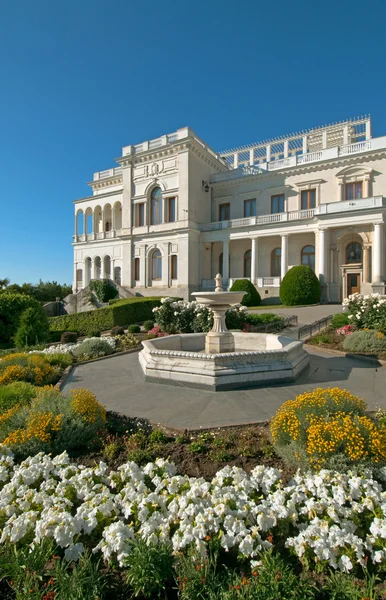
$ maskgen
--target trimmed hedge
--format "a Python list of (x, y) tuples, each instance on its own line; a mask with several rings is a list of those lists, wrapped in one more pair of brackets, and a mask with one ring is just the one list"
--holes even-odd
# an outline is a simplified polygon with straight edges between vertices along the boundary
[(318, 278), (310, 267), (305, 265), (291, 267), (282, 280), (280, 287), (280, 299), (283, 304), (288, 306), (317, 304), (320, 301), (321, 289), (320, 283)]
[(246, 293), (242, 299), (241, 304), (245, 306), (256, 306), (260, 305), (261, 301), (261, 297), (256, 288), (249, 280), (245, 279), (237, 279), (233, 284), (230, 291), (245, 291)]
[(115, 326), (125, 326), (153, 318), (153, 308), (160, 306), (161, 302), (159, 297), (144, 297), (142, 298), (135, 298), (125, 299), (108, 307), (80, 313), (49, 318), (51, 331), (62, 330), (70, 330), (77, 331), (78, 335), (88, 335), (90, 332), (110, 330)]

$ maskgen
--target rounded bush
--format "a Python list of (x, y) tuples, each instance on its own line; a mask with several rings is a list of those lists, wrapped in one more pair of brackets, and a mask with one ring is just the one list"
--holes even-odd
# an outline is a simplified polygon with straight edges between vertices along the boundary
[(125, 331), (124, 327), (118, 326), (114, 326), (111, 330), (110, 332), (112, 336), (124, 335)]
[(89, 330), (87, 333), (87, 338), (92, 338), (99, 337), (97, 338), (101, 337), (101, 332), (98, 330)]
[(71, 343), (76, 343), (77, 341), (77, 337), (78, 337), (76, 332), (68, 331), (66, 331), (61, 334), (60, 341), (62, 344)]
[(245, 279), (237, 279), (233, 284), (230, 291), (245, 291), (246, 293), (242, 299), (241, 304), (245, 306), (256, 306), (260, 305), (261, 301), (261, 297), (256, 288), (249, 280)]
[(143, 324), (145, 331), (148, 331), (154, 327), (154, 321), (150, 320), (146, 320)]
[(77, 346), (73, 351), (74, 356), (78, 359), (86, 360), (101, 357), (107, 355), (113, 354), (114, 350), (113, 348), (106, 339), (100, 338), (96, 339), (94, 338), (92, 339), (87, 339)]
[(141, 330), (140, 326), (136, 324), (135, 324), (128, 326), (127, 331), (132, 334), (139, 333)]
[(282, 281), (280, 287), (280, 299), (283, 304), (288, 306), (317, 304), (320, 300), (321, 289), (319, 280), (312, 269), (305, 265), (293, 266), (288, 272), (287, 272)]
[(0, 387), (0, 415), (7, 411), (15, 405), (24, 406), (29, 404), (32, 399), (36, 397), (36, 388), (32, 384), (22, 381), (19, 381)]
[(343, 343), (343, 349), (349, 352), (378, 353), (377, 352), (386, 351), (386, 338), (383, 333), (375, 331), (356, 331), (346, 336)]
[(350, 321), (348, 313), (336, 313), (338, 314), (334, 314), (332, 320), (331, 324), (333, 328), (338, 329), (345, 326), (350, 324)]

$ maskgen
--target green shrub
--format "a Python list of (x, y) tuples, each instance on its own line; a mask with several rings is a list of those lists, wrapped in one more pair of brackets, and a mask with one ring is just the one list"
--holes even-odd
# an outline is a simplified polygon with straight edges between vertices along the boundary
[(261, 301), (261, 297), (256, 288), (249, 280), (245, 279), (237, 279), (233, 284), (230, 291), (245, 291), (246, 293), (242, 299), (241, 304), (245, 306), (256, 306), (260, 305)]
[(70, 330), (77, 331), (79, 335), (86, 335), (92, 331), (100, 331), (111, 330), (115, 325), (124, 326), (150, 319), (153, 315), (153, 308), (160, 306), (160, 298), (150, 297), (145, 298), (133, 298), (121, 300), (111, 306), (103, 308), (70, 315), (64, 315), (57, 317), (51, 317), (49, 320), (51, 330)]
[(254, 325), (258, 325), (265, 324), (278, 321), (283, 321), (283, 317), (280, 316), (274, 313), (265, 313), (257, 314), (251, 313), (253, 314), (248, 314), (246, 318), (246, 322)]
[(114, 350), (110, 344), (106, 340), (102, 338), (96, 339), (87, 339), (83, 341), (80, 345), (76, 347), (73, 351), (74, 356), (78, 359), (87, 360), (113, 354)]
[(2, 292), (0, 295), (0, 342), (8, 342), (15, 334), (18, 328), (22, 313), (28, 308), (40, 308), (39, 302), (30, 296), (17, 293), (12, 293)]
[(68, 353), (42, 353), (41, 356), (43, 356), (48, 363), (52, 365), (57, 366), (63, 369), (73, 364), (72, 354)]
[(170, 543), (152, 543), (148, 544), (144, 541), (139, 539), (134, 542), (131, 548), (130, 552), (125, 559), (125, 567), (129, 568), (125, 575), (126, 583), (132, 588), (134, 597), (141, 597), (145, 598), (156, 597), (160, 598), (162, 593), (173, 581), (173, 549)]
[(76, 332), (70, 331), (66, 331), (61, 334), (60, 338), (60, 342), (63, 344), (72, 343), (76, 343), (78, 337)]
[(6, 385), (18, 381), (25, 381), (38, 386), (50, 385), (56, 383), (60, 376), (60, 369), (49, 364), (44, 355), (36, 353), (25, 353), (13, 353), (2, 357), (0, 361), (0, 385)]
[(146, 320), (143, 324), (145, 331), (148, 331), (154, 327), (154, 321), (152, 320)]
[(386, 351), (386, 336), (380, 332), (372, 331), (357, 331), (345, 336), (343, 343), (343, 349), (348, 352), (353, 352), (374, 353)]
[(117, 343), (117, 350), (119, 351), (123, 351), (135, 348), (139, 345), (139, 341), (133, 334), (129, 333), (119, 336), (116, 337)]
[(319, 280), (312, 269), (305, 265), (299, 265), (291, 268), (282, 279), (280, 287), (280, 299), (282, 303), (289, 306), (300, 305), (307, 305), (319, 303), (321, 290)]
[(98, 330), (92, 330), (88, 332), (87, 336), (88, 338), (101, 337), (101, 332)]
[(2, 414), (17, 404), (24, 406), (29, 404), (32, 399), (36, 396), (36, 388), (32, 384), (22, 381), (19, 381), (0, 387), (0, 414)]
[(135, 334), (135, 333), (139, 333), (141, 330), (140, 326), (136, 324), (132, 324), (134, 325), (129, 325), (127, 329), (128, 333)]
[(49, 325), (47, 316), (43, 308), (39, 304), (39, 306), (27, 308), (21, 315), (18, 328), (14, 338), (16, 346), (19, 348), (23, 348), (44, 342), (49, 338)]
[(331, 324), (334, 329), (337, 329), (345, 326), (346, 325), (350, 324), (350, 321), (348, 317), (348, 313), (337, 313), (333, 315), (333, 316)]
[(89, 286), (90, 291), (94, 292), (99, 301), (104, 303), (109, 301), (115, 298), (118, 294), (117, 289), (113, 286), (109, 280), (105, 279), (95, 280), (90, 281)]
[(110, 330), (111, 335), (115, 337), (115, 336), (124, 335), (125, 331), (124, 327), (119, 326), (115, 326)]

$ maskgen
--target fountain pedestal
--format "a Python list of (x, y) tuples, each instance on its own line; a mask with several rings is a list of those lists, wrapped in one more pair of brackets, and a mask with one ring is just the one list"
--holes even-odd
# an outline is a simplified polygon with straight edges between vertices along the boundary
[(225, 315), (230, 305), (224, 306), (216, 305), (212, 309), (214, 313), (214, 322), (212, 330), (206, 334), (205, 343), (205, 353), (216, 353), (233, 352), (235, 348), (234, 338), (231, 332), (226, 328)]

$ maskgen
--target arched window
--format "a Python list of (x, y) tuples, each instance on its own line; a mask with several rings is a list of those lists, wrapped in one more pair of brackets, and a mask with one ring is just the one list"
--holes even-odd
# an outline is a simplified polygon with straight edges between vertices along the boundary
[(360, 243), (356, 242), (352, 242), (346, 246), (346, 262), (349, 263), (358, 263), (362, 261), (362, 247)]
[(101, 277), (101, 261), (100, 257), (96, 257), (94, 260), (94, 279), (95, 279), (99, 280)]
[(110, 279), (111, 279), (111, 259), (108, 255), (104, 257), (104, 277)]
[(152, 279), (155, 280), (161, 280), (162, 278), (162, 256), (160, 250), (156, 249), (153, 253), (152, 258)]
[(77, 269), (76, 272), (76, 287), (77, 289), (81, 289), (82, 288), (83, 280), (83, 269)]
[(280, 277), (281, 273), (281, 248), (279, 247), (272, 250), (271, 255), (271, 276), (274, 277)]
[(301, 251), (301, 264), (304, 265), (308, 266), (312, 269), (315, 270), (315, 250), (314, 246), (310, 245), (306, 245), (308, 246), (303, 247)]
[(121, 285), (121, 267), (115, 267), (114, 270), (114, 280), (117, 284)]
[(140, 260), (139, 258), (135, 258), (134, 261), (134, 279), (135, 281), (139, 281), (140, 279)]
[(162, 223), (162, 194), (161, 189), (159, 187), (152, 189), (151, 196), (151, 205), (150, 209), (151, 217), (151, 225), (156, 225)]
[(178, 277), (178, 268), (177, 255), (171, 255), (170, 260), (171, 258), (171, 279), (177, 279)]
[(244, 255), (244, 277), (249, 278), (251, 277), (251, 250), (247, 250)]
[(81, 235), (85, 233), (84, 226), (85, 228), (84, 218), (84, 214), (82, 210), (80, 210), (77, 212), (76, 223), (76, 235)]

